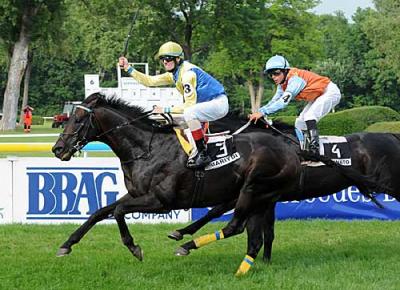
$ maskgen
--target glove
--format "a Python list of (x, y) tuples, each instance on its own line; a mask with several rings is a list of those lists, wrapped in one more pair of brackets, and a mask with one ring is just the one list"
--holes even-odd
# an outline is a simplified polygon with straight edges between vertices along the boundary
[(121, 69), (127, 70), (129, 66), (128, 60), (124, 57), (123, 56), (119, 57), (119, 65)]
[(249, 120), (252, 121), (254, 120), (256, 124), (256, 121), (262, 117), (263, 117), (263, 114), (260, 112), (255, 112), (249, 115), (248, 116)]

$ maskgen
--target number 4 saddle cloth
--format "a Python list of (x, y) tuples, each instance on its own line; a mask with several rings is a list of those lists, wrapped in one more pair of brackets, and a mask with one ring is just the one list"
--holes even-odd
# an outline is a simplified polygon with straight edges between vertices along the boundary
[[(217, 133), (209, 134), (205, 134), (205, 139), (207, 143), (207, 149), (208, 153), (212, 160), (210, 164), (205, 167), (205, 170), (210, 170), (219, 168), (229, 164), (239, 159), (240, 159), (240, 154), (236, 150), (233, 140), (234, 136), (229, 134), (229, 131), (225, 131)], [(178, 139), (182, 147), (185, 152), (189, 157), (193, 155), (197, 154), (197, 149), (191, 133), (189, 129), (184, 129), (174, 128)]]
[(320, 136), (320, 154), (325, 156), (338, 163), (344, 166), (351, 166), (352, 162), (351, 161), (351, 152), (349, 144), (346, 138), (341, 136)]

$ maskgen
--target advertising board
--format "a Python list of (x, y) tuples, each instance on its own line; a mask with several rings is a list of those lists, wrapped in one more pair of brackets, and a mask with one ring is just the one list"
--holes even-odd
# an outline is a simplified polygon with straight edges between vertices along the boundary
[[(371, 219), (400, 220), (400, 203), (393, 198), (385, 194), (378, 195), (377, 199), (384, 208), (380, 208), (376, 205), (368, 198), (360, 194), (359, 190), (355, 187), (350, 187), (334, 194), (323, 197), (309, 199), (301, 201), (278, 202), (276, 208), (276, 217), (278, 220), (291, 219), (309, 219), (313, 218), (334, 219), (344, 219), (348, 220), (355, 219)], [(192, 209), (192, 219), (195, 220), (203, 216), (208, 212), (209, 208)], [(230, 211), (214, 221), (229, 221), (234, 211)]]
[[(68, 162), (63, 162), (53, 158), (21, 158), (13, 161), (13, 193), (12, 197), (13, 211), (13, 222), (30, 223), (58, 223), (65, 222), (82, 223), (98, 209), (112, 203), (123, 196), (126, 192), (120, 163), (118, 158), (75, 158)], [(134, 213), (126, 215), (127, 222), (159, 223), (164, 222), (188, 222), (191, 212), (182, 210), (175, 210), (165, 214), (141, 213)], [(109, 219), (104, 222), (112, 222), (114, 219)]]
[(11, 223), (12, 221), (13, 210), (12, 193), (12, 162), (7, 159), (0, 159), (0, 190), (0, 224), (7, 223)]
[[(118, 158), (75, 158), (68, 162), (62, 162), (55, 158), (10, 158), (0, 160), (0, 189), (0, 224), (13, 222), (26, 223), (82, 223), (97, 210), (121, 198), (126, 192), (123, 175)], [(383, 194), (377, 195), (377, 199), (385, 208), (379, 208), (368, 198), (361, 195), (356, 187), (350, 187), (337, 193), (327, 196), (299, 201), (281, 202), (276, 204), (276, 219), (302, 219), (315, 218), (338, 219), (375, 219), (396, 220), (400, 219), (400, 203), (390, 196)], [(135, 212), (125, 216), (128, 223), (170, 223), (185, 222), (198, 219), (207, 213), (208, 208), (188, 210), (174, 210), (168, 213), (160, 214)], [(230, 219), (232, 215), (232, 210), (216, 220), (225, 221)], [(114, 222), (112, 217), (102, 222)]]

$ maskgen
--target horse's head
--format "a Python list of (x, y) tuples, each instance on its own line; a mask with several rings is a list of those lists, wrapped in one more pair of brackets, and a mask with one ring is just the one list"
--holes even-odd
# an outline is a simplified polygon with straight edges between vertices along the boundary
[(94, 111), (95, 111), (97, 97), (90, 97), (81, 104), (77, 106), (75, 111), (73, 112), (58, 139), (52, 149), (52, 151), (56, 157), (64, 161), (70, 160), (74, 153), (78, 151), (91, 141), (95, 140), (98, 134), (98, 130), (96, 126), (95, 115)]
[[(111, 146), (113, 149), (121, 146), (121, 138), (125, 138), (129, 139), (129, 149), (136, 147), (146, 153), (128, 157), (132, 159), (139, 159), (149, 155), (149, 144), (142, 137), (139, 131), (148, 130), (152, 136), (154, 134), (153, 129), (160, 131), (158, 122), (149, 118), (153, 111), (145, 112), (141, 107), (130, 105), (119, 98), (112, 96), (105, 96), (99, 93), (95, 93), (85, 99), (83, 103), (77, 107), (67, 123), (63, 131), (53, 147), (52, 150), (56, 157), (66, 161), (70, 160), (73, 154), (81, 149), (88, 143), (92, 141), (99, 140), (104, 142)], [(149, 137), (149, 142), (151, 142), (152, 137)], [(131, 155), (133, 150), (128, 150)]]

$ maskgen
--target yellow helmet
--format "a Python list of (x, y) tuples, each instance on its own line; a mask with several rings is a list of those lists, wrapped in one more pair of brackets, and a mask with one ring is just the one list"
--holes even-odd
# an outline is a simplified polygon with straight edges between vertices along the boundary
[(172, 56), (179, 57), (183, 58), (183, 50), (181, 46), (177, 43), (170, 41), (169, 41), (160, 46), (159, 50), (156, 56), (158, 58), (165, 56)]

